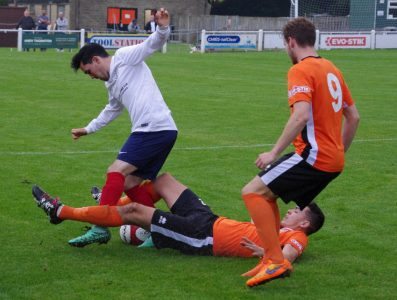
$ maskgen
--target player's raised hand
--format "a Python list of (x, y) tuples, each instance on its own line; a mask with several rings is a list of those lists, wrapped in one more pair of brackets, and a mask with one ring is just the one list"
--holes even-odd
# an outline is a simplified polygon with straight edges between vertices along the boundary
[(87, 135), (87, 132), (85, 128), (76, 128), (78, 129), (73, 129), (71, 130), (72, 138), (75, 140), (79, 139), (82, 136)]
[(155, 20), (158, 26), (164, 27), (169, 25), (170, 21), (169, 15), (168, 11), (164, 8), (160, 8), (159, 12), (158, 10), (155, 16)]

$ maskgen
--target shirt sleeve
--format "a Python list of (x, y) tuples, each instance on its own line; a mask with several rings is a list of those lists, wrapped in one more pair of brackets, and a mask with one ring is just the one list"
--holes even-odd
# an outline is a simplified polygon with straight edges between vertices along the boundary
[(135, 65), (142, 62), (149, 56), (162, 47), (166, 42), (170, 34), (170, 30), (168, 26), (166, 28), (162, 28), (158, 25), (156, 31), (152, 34), (143, 42), (137, 45), (129, 46), (121, 48), (117, 51), (115, 55), (126, 64)]
[(88, 134), (93, 133), (97, 131), (108, 124), (120, 115), (123, 109), (123, 106), (117, 101), (113, 99), (112, 98), (109, 102), (97, 117), (97, 118), (93, 119), (85, 128)]
[(313, 89), (310, 80), (306, 74), (300, 69), (292, 66), (288, 73), (288, 100), (289, 106), (293, 106), (294, 103), (301, 101), (311, 102)]
[(297, 250), (299, 255), (301, 255), (305, 249), (308, 243), (308, 239), (306, 235), (305, 234), (300, 232), (297, 232), (292, 235), (289, 238), (285, 243), (285, 245), (288, 244), (292, 246), (293, 248)]

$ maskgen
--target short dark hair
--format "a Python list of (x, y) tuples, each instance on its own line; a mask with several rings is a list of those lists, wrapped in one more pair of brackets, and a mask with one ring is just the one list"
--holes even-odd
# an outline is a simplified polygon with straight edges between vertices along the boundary
[(80, 69), (80, 64), (83, 63), (83, 65), (87, 64), (92, 63), (92, 58), (95, 56), (104, 57), (108, 57), (109, 55), (105, 49), (101, 45), (94, 43), (89, 43), (91, 44), (87, 44), (80, 49), (79, 52), (74, 55), (71, 62), (71, 66), (76, 72)]
[(324, 223), (325, 217), (319, 206), (314, 202), (313, 202), (308, 205), (309, 211), (306, 211), (306, 216), (308, 220), (310, 223), (310, 225), (306, 231), (306, 234), (309, 235), (314, 233), (321, 229)]
[(313, 23), (307, 19), (303, 17), (298, 17), (288, 22), (283, 28), (283, 36), (285, 41), (288, 41), (288, 38), (294, 38), (299, 46), (303, 47), (308, 46), (314, 46), (316, 38), (316, 31), (315, 27)]

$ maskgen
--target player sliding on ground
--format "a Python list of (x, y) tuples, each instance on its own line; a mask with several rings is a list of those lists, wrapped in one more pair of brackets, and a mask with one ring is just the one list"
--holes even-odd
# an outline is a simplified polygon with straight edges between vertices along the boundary
[[(152, 186), (151, 192), (153, 203), (163, 198), (171, 212), (167, 212), (151, 207), (132, 202), (125, 198), (120, 199), (119, 206), (94, 206), (79, 208), (75, 208), (62, 204), (58, 199), (54, 199), (37, 186), (33, 187), (32, 192), (36, 202), (45, 212), (49, 217), (51, 223), (58, 224), (65, 220), (72, 220), (92, 223), (102, 226), (120, 226), (124, 224), (133, 224), (150, 231), (153, 244), (157, 249), (168, 248), (175, 249), (187, 254), (246, 257), (263, 256), (263, 248), (256, 246), (261, 244), (254, 224), (247, 222), (241, 222), (215, 215), (207, 205), (194, 193), (170, 174), (166, 173), (158, 177)], [(314, 202), (302, 210), (298, 208), (289, 210), (281, 222), (279, 241), (280, 248), (285, 258), (292, 262), (303, 252), (308, 242), (307, 236), (317, 231), (323, 226), (324, 216), (320, 209)], [(256, 270), (242, 274), (246, 276), (253, 276)]]

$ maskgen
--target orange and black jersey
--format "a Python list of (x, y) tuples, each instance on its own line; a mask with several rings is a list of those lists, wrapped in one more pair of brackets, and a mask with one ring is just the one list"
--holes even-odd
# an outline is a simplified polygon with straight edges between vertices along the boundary
[(288, 100), (292, 114), (294, 102), (305, 101), (310, 103), (310, 118), (303, 130), (294, 141), (295, 152), (301, 156), (310, 164), (317, 169), (328, 172), (339, 172), (343, 170), (344, 162), (344, 148), (342, 138), (342, 129), (343, 109), (354, 104), (352, 97), (341, 73), (332, 62), (320, 57), (308, 57), (291, 67), (288, 73)]
[[(213, 226), (213, 256), (227, 256), (248, 257), (252, 257), (252, 251), (242, 246), (241, 242), (243, 236), (248, 238), (258, 245), (262, 246), (254, 224), (247, 222), (241, 222), (222, 217), (219, 217), (215, 222)], [(279, 235), (280, 246), (283, 247), (288, 244), (295, 248), (300, 256), (308, 244), (308, 238), (304, 232), (290, 229), (288, 228), (281, 228)]]

